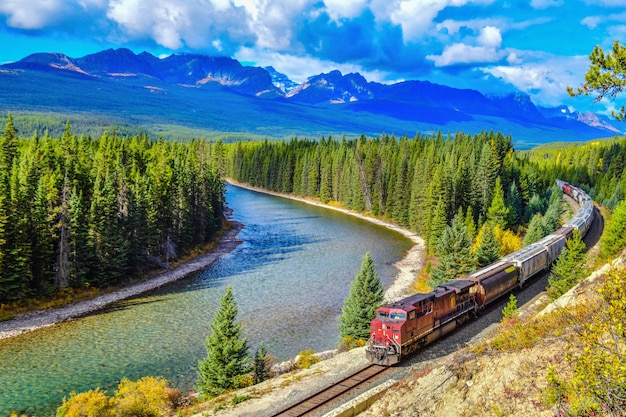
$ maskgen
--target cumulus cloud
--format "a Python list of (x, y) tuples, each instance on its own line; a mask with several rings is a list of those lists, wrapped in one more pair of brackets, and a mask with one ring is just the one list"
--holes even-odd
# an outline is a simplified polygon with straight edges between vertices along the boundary
[(401, 26), (403, 33), (405, 42), (411, 42), (419, 39), (433, 27), (433, 22), (440, 12), (449, 7), (460, 7), (469, 4), (490, 4), (494, 0), (435, 0), (425, 1), (403, 0), (396, 0), (392, 3), (396, 5), (390, 15), (390, 19), (393, 23)]
[(206, 2), (194, 2), (182, 0), (169, 0), (161, 1), (156, 6), (152, 0), (110, 0), (107, 12), (107, 17), (118, 25), (124, 35), (133, 39), (152, 39), (159, 45), (174, 50), (186, 47), (194, 49), (215, 49), (216, 44), (227, 53), (234, 51), (241, 45), (252, 44), (255, 40), (255, 36), (248, 23), (248, 15), (243, 7), (235, 7), (222, 1), (214, 0)]
[(367, 0), (324, 0), (325, 9), (332, 20), (338, 20), (346, 18), (354, 18), (359, 16), (367, 7)]
[[(87, 39), (103, 48), (124, 46), (136, 50), (140, 48), (158, 53), (191, 52), (232, 56), (242, 61), (273, 66), (299, 82), (311, 75), (337, 68), (344, 72), (360, 72), (369, 79), (384, 82), (406, 79), (428, 79), (434, 82), (452, 81), (470, 88), (472, 83), (485, 77), (522, 88), (555, 96), (562, 75), (560, 67), (550, 72), (550, 65), (564, 65), (560, 61), (541, 66), (542, 58), (529, 57), (529, 51), (547, 46), (569, 53), (590, 39), (585, 30), (573, 31), (566, 48), (544, 40), (551, 29), (548, 24), (557, 19), (571, 19), (572, 24), (594, 31), (594, 39), (601, 39), (609, 47), (613, 39), (626, 37), (626, 15), (620, 7), (626, 6), (626, 0), (584, 0), (572, 6), (563, 0), (532, 0), (528, 2), (498, 2), (491, 0), (152, 0), (0, 0), (0, 34), (27, 34), (29, 39)], [(556, 6), (567, 12), (557, 16), (548, 9)], [(578, 54), (587, 54), (593, 46), (586, 45)]]
[(485, 67), (480, 70), (512, 85), (521, 91), (530, 95), (534, 102), (543, 105), (557, 105), (563, 102), (568, 96), (566, 86), (576, 87), (583, 80), (588, 64), (587, 58), (583, 56), (569, 57), (544, 56), (542, 60), (532, 63), (527, 58), (526, 63), (515, 66), (500, 65), (491, 67)]
[(357, 72), (363, 75), (368, 81), (381, 82), (388, 80), (390, 74), (386, 72), (377, 70), (369, 70), (361, 66), (349, 63), (342, 64), (338, 64), (328, 61), (322, 60), (309, 56), (298, 56), (275, 52), (261, 51), (251, 48), (243, 48), (236, 54), (236, 58), (242, 61), (252, 61), (263, 67), (268, 66), (272, 66), (279, 72), (289, 75), (290, 79), (296, 82), (301, 83), (305, 81), (311, 76), (326, 72), (329, 72), (329, 68), (337, 69), (344, 74)]
[(64, 25), (81, 25), (75, 19), (80, 16), (95, 18), (97, 14), (100, 14), (106, 0), (31, 0), (27, 2), (20, 0), (2, 0), (0, 3), (0, 15), (6, 16), (8, 26), (12, 28), (26, 30), (39, 30), (52, 27), (57, 28)]
[(484, 26), (475, 40), (478, 45), (474, 45), (463, 43), (454, 43), (445, 47), (442, 55), (428, 55), (426, 58), (433, 61), (436, 67), (442, 67), (461, 64), (484, 63), (490, 63), (499, 61), (507, 53), (498, 49), (502, 42), (502, 37), (499, 29), (493, 26)]

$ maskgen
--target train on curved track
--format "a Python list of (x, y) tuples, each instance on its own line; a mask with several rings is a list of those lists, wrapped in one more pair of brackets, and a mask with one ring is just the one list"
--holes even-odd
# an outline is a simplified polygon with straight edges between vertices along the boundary
[(432, 342), (455, 329), (459, 325), (475, 317), (489, 304), (518, 287), (522, 287), (526, 281), (540, 272), (548, 270), (552, 264), (558, 257), (574, 230), (578, 230), (582, 237), (586, 234), (594, 220), (594, 209), (592, 200), (584, 191), (558, 179), (557, 184), (563, 192), (576, 200), (580, 207), (577, 213), (558, 230), (536, 242), (506, 256), (496, 262), (470, 274), (437, 286), (430, 293), (414, 295), (378, 308), (375, 317), (370, 326), (370, 338), (366, 346), (366, 357), (370, 362), (380, 365), (394, 365), (419, 348)]

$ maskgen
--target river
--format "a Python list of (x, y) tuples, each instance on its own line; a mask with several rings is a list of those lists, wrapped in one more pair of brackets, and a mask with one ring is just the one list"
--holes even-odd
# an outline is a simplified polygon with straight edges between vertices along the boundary
[(291, 200), (250, 191), (229, 185), (227, 189), (227, 203), (233, 210), (233, 219), (246, 225), (238, 237), (244, 242), (232, 252), (222, 257), (205, 271), (154, 292), (116, 304), (96, 314), (10, 339), (0, 340), (0, 416), (9, 416), (11, 411), (40, 416), (54, 415), (54, 410), (71, 391), (80, 392), (99, 387), (112, 393), (118, 381), (124, 377), (134, 380), (146, 375), (163, 375), (171, 385), (186, 392), (194, 389), (198, 361), (206, 355), (204, 340), (208, 333), (211, 319), (227, 286), (231, 286), (239, 308), (238, 319), (242, 324), (252, 352), (262, 343), (280, 361), (293, 357), (305, 348), (321, 351), (335, 348), (339, 337), (337, 326), (344, 298), (366, 252), (370, 251), (385, 289), (390, 286), (397, 272), (393, 265), (413, 244), (399, 233), (342, 213)]

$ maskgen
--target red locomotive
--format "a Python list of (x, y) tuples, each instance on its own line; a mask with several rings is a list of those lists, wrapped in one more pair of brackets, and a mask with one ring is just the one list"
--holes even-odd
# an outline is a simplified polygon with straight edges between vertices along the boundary
[(474, 317), (487, 305), (509, 292), (517, 286), (521, 287), (530, 278), (541, 271), (547, 270), (560, 254), (567, 240), (576, 228), (584, 236), (592, 223), (594, 214), (592, 200), (585, 192), (562, 181), (556, 180), (562, 191), (576, 200), (581, 207), (576, 215), (561, 228), (537, 242), (508, 255), (496, 262), (461, 278), (447, 282), (434, 288), (432, 292), (425, 294), (417, 294), (377, 308), (377, 317), (370, 324), (370, 338), (366, 348), (366, 356), (369, 361), (381, 365), (392, 365), (401, 361), (405, 356), (448, 333), (464, 322)]

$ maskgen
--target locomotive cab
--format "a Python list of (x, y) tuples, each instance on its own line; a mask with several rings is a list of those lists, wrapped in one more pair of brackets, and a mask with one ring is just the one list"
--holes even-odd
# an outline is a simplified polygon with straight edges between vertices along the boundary
[(367, 356), (371, 356), (375, 363), (390, 365), (397, 362), (400, 355), (402, 342), (402, 335), (405, 331), (407, 315), (407, 310), (395, 308), (388, 306), (377, 308), (376, 317), (372, 322), (370, 326), (370, 349), (367, 350)]
[(392, 365), (399, 362), (404, 355), (408, 354), (416, 343), (432, 330), (433, 324), (433, 306), (434, 298), (432, 294), (417, 294), (397, 303), (388, 304), (378, 308), (376, 317), (370, 325), (370, 339), (366, 348), (366, 356), (371, 362), (383, 365)]

